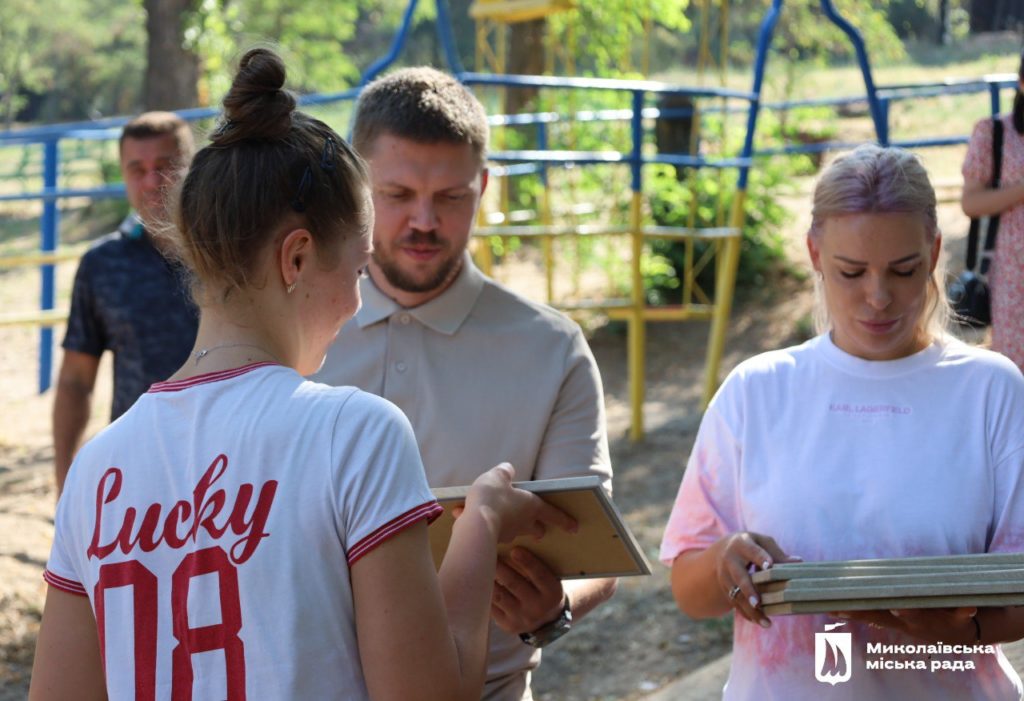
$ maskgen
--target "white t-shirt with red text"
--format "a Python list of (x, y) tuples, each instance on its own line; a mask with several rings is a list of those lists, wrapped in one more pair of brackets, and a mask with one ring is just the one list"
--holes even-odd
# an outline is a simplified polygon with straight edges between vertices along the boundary
[[(661, 546), (661, 560), (668, 565), (683, 551), (706, 548), (730, 532), (749, 531), (772, 536), (783, 550), (806, 561), (1024, 551), (1024, 377), (1006, 357), (949, 339), (903, 359), (875, 362), (845, 354), (824, 334), (802, 345), (757, 356), (739, 365), (722, 385), (703, 418)], [(1000, 651), (969, 655), (931, 655), (904, 647), (923, 643), (898, 632), (849, 623), (827, 632), (825, 625), (838, 622), (825, 615), (779, 615), (767, 630), (736, 616), (734, 626), (734, 653), (724, 699), (765, 701), (801, 699), (1004, 700), (1021, 698), (1021, 682)], [(829, 666), (826, 654), (818, 671), (817, 649), (830, 631), (834, 642), (849, 633), (850, 659)], [(819, 675), (834, 680), (849, 671), (849, 680), (834, 684), (817, 680)]]
[(288, 367), (264, 363), (153, 386), (131, 409), (81, 449), (71, 469), (57, 510), (55, 540), (44, 578), (52, 587), (89, 596), (97, 620), (110, 699), (366, 699), (367, 694), (359, 662), (349, 568), (362, 556), (405, 527), (441, 513), (426, 484), (414, 436), (406, 418), (390, 403), (353, 388), (333, 388), (306, 381)]

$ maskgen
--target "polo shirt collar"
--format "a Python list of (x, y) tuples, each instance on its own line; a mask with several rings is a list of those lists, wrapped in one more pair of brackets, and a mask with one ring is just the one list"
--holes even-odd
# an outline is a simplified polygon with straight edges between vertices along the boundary
[(122, 237), (129, 240), (145, 240), (147, 237), (144, 226), (141, 219), (137, 213), (132, 210), (121, 223), (118, 230)]
[(405, 312), (434, 331), (448, 335), (454, 334), (470, 314), (484, 286), (485, 277), (475, 265), (467, 251), (463, 255), (463, 265), (458, 275), (449, 287), (437, 297), (419, 306), (406, 309), (383, 293), (368, 276), (360, 282), (362, 305), (355, 318), (359, 327), (364, 328), (382, 321), (399, 312)]

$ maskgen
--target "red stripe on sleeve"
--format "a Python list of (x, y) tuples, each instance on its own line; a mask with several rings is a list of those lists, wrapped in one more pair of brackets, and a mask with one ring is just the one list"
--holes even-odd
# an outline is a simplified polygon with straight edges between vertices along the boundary
[(355, 544), (346, 554), (349, 568), (362, 557), (384, 542), (418, 522), (425, 519), (430, 523), (443, 513), (443, 509), (435, 500), (420, 505), (406, 512), (378, 528)]
[(60, 576), (47, 569), (43, 574), (43, 578), (49, 585), (67, 593), (84, 596), (88, 596), (86, 590), (81, 583)]

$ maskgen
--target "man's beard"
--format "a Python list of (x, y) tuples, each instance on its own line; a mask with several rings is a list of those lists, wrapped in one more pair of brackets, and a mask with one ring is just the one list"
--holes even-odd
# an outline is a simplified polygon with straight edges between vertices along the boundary
[(383, 247), (374, 243), (373, 259), (390, 285), (399, 290), (412, 293), (421, 293), (433, 291), (447, 284), (460, 270), (462, 259), (462, 250), (452, 254), (448, 251), (448, 244), (438, 239), (435, 231), (428, 232), (412, 232), (394, 243), (391, 247), (395, 249), (407, 244), (417, 244), (440, 248), (442, 257), (434, 273), (425, 279), (416, 278), (406, 273), (392, 257), (384, 251)]

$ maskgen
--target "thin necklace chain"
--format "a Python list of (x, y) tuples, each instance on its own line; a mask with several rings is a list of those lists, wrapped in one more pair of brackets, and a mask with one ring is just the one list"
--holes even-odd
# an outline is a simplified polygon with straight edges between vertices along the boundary
[(281, 361), (273, 354), (258, 345), (246, 343), (231, 343), (229, 344), (223, 344), (197, 350), (192, 353), (194, 360), (194, 364), (198, 365), (200, 360), (207, 356), (210, 352), (217, 350), (240, 347), (246, 347), (255, 349), (260, 351), (281, 365)]

